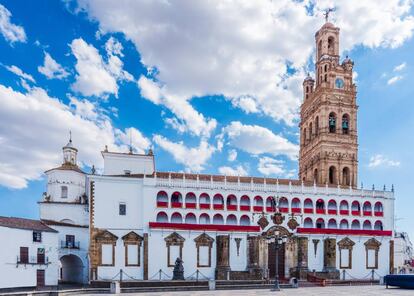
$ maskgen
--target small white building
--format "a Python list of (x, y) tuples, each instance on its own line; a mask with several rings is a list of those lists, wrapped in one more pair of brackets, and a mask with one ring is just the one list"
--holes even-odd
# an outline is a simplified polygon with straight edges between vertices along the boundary
[(48, 286), (57, 286), (58, 282), (58, 277), (59, 265), (57, 248), (58, 242), (58, 235), (57, 231), (51, 228), (41, 221), (28, 219), (9, 217), (0, 217), (0, 235), (2, 247), (0, 254), (0, 269), (1, 273), (0, 282), (0, 289), (9, 288), (17, 288), (32, 287), (40, 288)]
[(395, 273), (401, 274), (414, 273), (414, 269), (413, 262), (414, 258), (413, 247), (407, 232), (396, 232), (394, 237), (395, 245), (394, 253), (395, 263)]

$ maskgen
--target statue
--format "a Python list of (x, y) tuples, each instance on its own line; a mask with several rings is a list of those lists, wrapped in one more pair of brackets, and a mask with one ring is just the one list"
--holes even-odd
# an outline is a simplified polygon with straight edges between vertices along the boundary
[(175, 262), (175, 265), (173, 271), (173, 276), (172, 280), (184, 280), (184, 272), (183, 261), (181, 258), (177, 258)]

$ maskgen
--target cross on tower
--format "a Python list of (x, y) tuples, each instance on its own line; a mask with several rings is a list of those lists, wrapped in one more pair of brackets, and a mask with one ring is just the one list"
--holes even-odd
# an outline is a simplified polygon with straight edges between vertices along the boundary
[(332, 8), (328, 8), (330, 9), (326, 9), (324, 14), (325, 18), (325, 21), (328, 22), (329, 14), (329, 13), (334, 11), (334, 9)]

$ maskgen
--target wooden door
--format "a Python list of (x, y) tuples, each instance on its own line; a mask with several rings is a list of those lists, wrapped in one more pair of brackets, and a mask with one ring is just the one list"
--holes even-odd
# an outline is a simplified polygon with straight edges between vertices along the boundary
[(44, 287), (45, 285), (45, 270), (37, 270), (36, 283), (37, 283), (36, 286), (39, 287)]
[[(272, 243), (268, 245), (268, 260), (269, 278), (272, 279), (275, 277), (276, 265), (276, 253), (274, 245), (274, 243)], [(278, 272), (279, 278), (280, 280), (285, 278), (285, 244), (282, 244), (284, 245), (280, 247), (278, 251)]]

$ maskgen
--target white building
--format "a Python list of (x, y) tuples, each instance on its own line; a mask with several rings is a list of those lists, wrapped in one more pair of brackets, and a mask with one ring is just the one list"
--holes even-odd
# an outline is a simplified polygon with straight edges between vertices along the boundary
[(410, 273), (414, 273), (414, 269), (413, 262), (414, 258), (413, 253), (413, 246), (411, 242), (407, 233), (405, 232), (396, 232), (394, 237), (395, 245), (395, 273), (403, 274)]
[(0, 217), (0, 235), (2, 247), (0, 254), (0, 270), (2, 275), (0, 278), (0, 288), (15, 288), (57, 286), (58, 282), (58, 274), (59, 264), (57, 251), (58, 235), (56, 231), (40, 221), (20, 218), (8, 217)]

